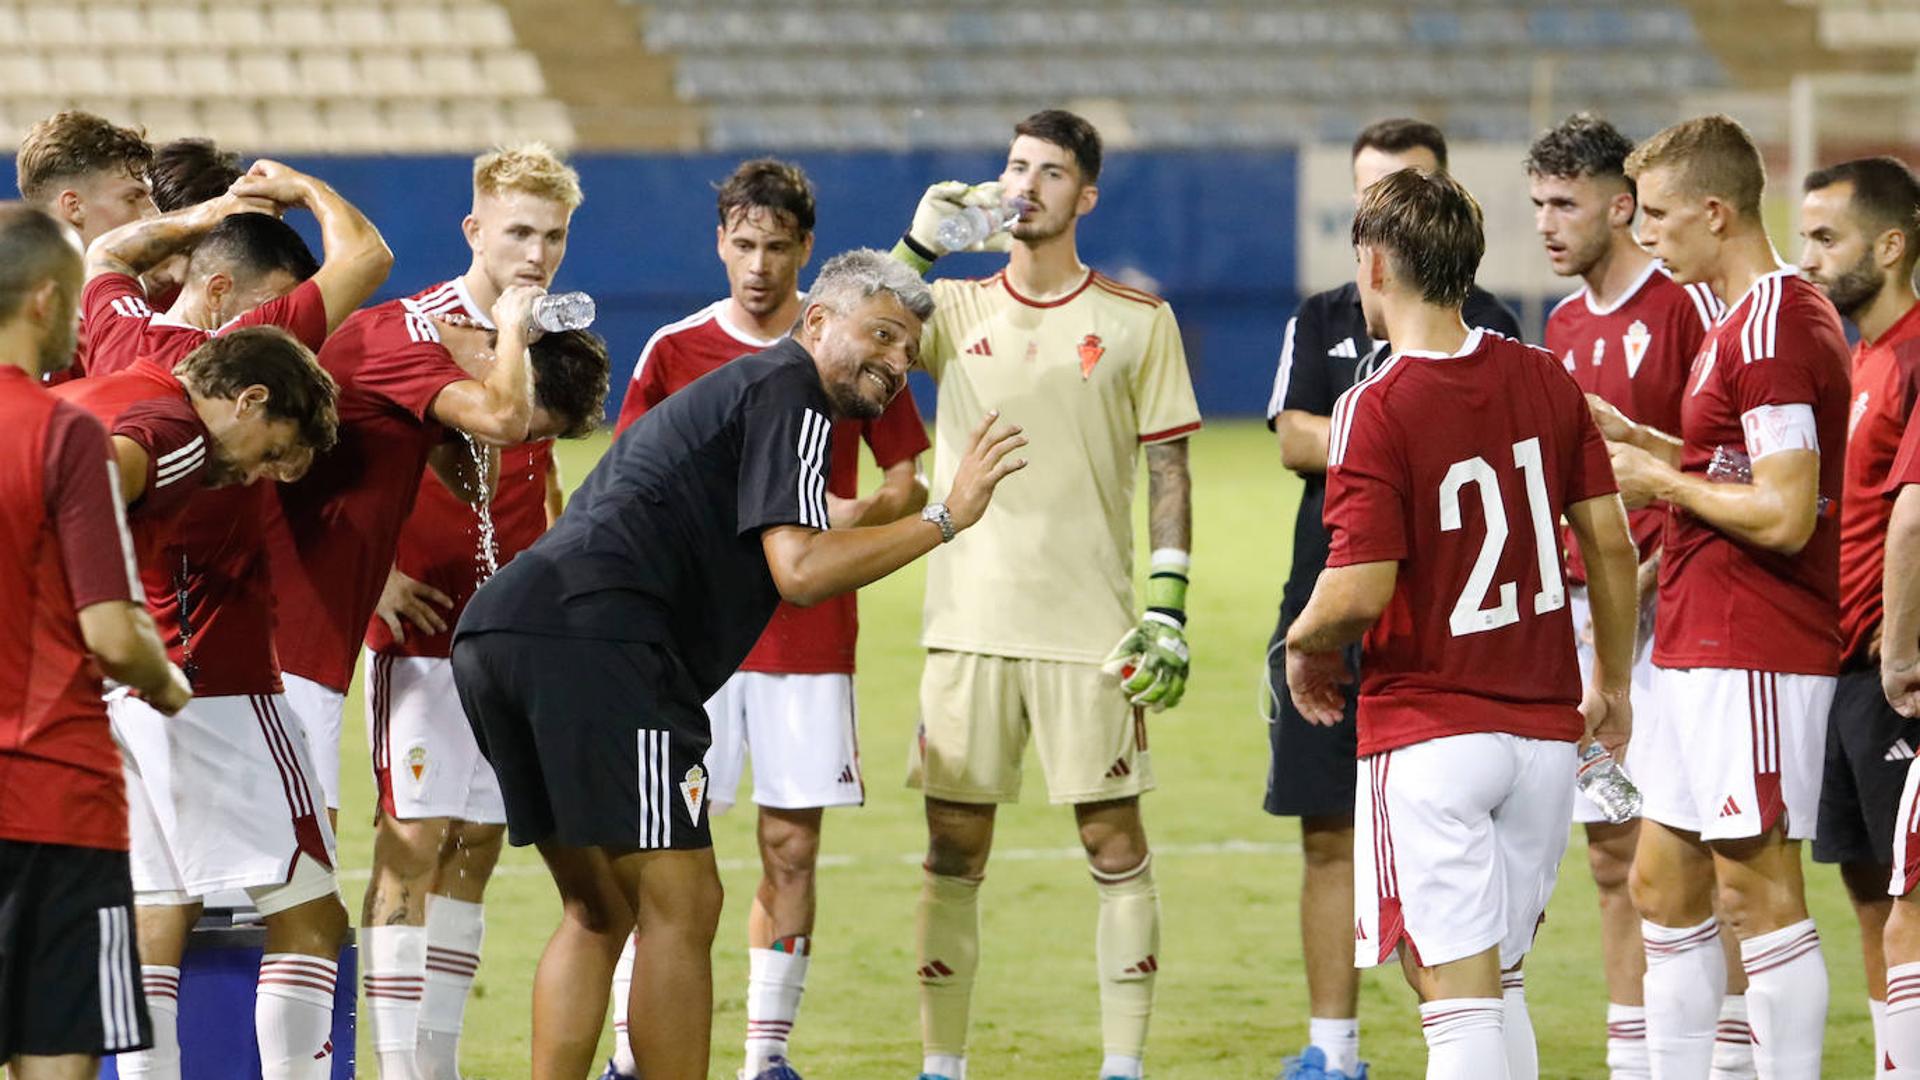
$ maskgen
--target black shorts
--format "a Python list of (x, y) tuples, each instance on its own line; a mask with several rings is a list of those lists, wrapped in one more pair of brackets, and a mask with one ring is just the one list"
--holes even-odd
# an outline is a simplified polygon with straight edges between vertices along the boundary
[(1910, 764), (1920, 746), (1920, 721), (1903, 718), (1886, 702), (1877, 668), (1845, 671), (1838, 678), (1829, 717), (1825, 763), (1812, 856), (1821, 863), (1862, 863), (1884, 865), (1890, 863), (1899, 802)]
[[(1304, 817), (1352, 816), (1355, 805), (1357, 730), (1356, 722), (1357, 682), (1348, 686), (1342, 722), (1331, 726), (1315, 725), (1304, 718), (1297, 709), (1286, 686), (1284, 628), (1291, 620), (1284, 617), (1270, 644), (1267, 657), (1269, 729), (1271, 757), (1264, 803), (1265, 811), (1276, 816)], [(1358, 672), (1359, 646), (1348, 649), (1348, 662)]]
[(497, 631), (460, 636), (451, 653), (458, 695), (480, 747), (498, 775), (512, 844), (552, 843), (576, 847), (603, 847), (618, 851), (709, 848), (708, 777), (702, 761), (710, 742), (709, 720), (687, 670), (666, 647), (651, 643), (565, 638)]
[(105, 1055), (151, 1047), (152, 1029), (144, 998), (135, 936), (129, 863), (127, 852), (0, 839), (0, 1064), (16, 1056)]

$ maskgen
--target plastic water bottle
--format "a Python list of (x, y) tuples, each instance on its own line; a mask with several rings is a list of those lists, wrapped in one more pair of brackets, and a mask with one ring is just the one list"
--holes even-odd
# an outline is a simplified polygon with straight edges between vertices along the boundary
[(1580, 757), (1576, 774), (1576, 782), (1580, 791), (1600, 809), (1610, 823), (1621, 824), (1640, 815), (1643, 801), (1641, 793), (1611, 754), (1600, 742), (1594, 740)]
[(996, 233), (1008, 229), (1031, 204), (1027, 200), (1015, 197), (995, 207), (966, 206), (958, 213), (941, 221), (937, 230), (937, 237), (941, 245), (949, 252), (969, 250)]
[(543, 332), (555, 333), (588, 328), (594, 321), (597, 308), (591, 296), (584, 292), (575, 291), (563, 293), (542, 295), (534, 301), (531, 313), (531, 322)]
[[(1750, 484), (1754, 481), (1750, 456), (1742, 449), (1722, 444), (1716, 447), (1705, 470), (1705, 476), (1710, 482)], [(1834, 501), (1825, 495), (1818, 495), (1816, 503), (1817, 516), (1824, 518), (1832, 515), (1834, 511)]]

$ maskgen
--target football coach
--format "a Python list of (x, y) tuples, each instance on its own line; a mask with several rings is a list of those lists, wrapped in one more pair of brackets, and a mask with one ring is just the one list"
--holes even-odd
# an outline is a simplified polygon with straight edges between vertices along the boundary
[(944, 502), (885, 526), (829, 531), (825, 488), (832, 418), (875, 418), (903, 387), (934, 303), (928, 287), (906, 267), (877, 251), (855, 249), (824, 265), (791, 338), (731, 362), (664, 401), (616, 440), (550, 531), (479, 589), (458, 625), (452, 655), (458, 692), (481, 747), (499, 775), (513, 845), (536, 844), (560, 891), (564, 914), (539, 963), (533, 990), (532, 1080), (576, 1080), (591, 1068), (615, 961), (637, 923), (635, 975), (626, 1014), (638, 1072), (650, 1080), (703, 1080), (707, 1077), (712, 1003), (710, 952), (723, 897), (709, 834), (703, 757), (710, 741), (703, 703), (744, 659), (781, 599), (804, 606), (871, 583), (930, 551), (980, 519), (999, 480), (1027, 463), (1009, 455), (1027, 440), (989, 413), (975, 434)]

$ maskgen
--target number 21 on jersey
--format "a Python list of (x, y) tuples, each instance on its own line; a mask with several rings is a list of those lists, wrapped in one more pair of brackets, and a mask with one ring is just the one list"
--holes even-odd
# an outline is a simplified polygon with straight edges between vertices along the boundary
[[(1489, 607), (1488, 594), (1494, 591), (1493, 579), (1510, 532), (1498, 472), (1484, 457), (1476, 456), (1453, 463), (1440, 485), (1441, 530), (1451, 532), (1463, 527), (1461, 502), (1466, 487), (1477, 487), (1486, 533), (1466, 583), (1451, 612), (1449, 622), (1451, 635), (1458, 637), (1495, 630), (1520, 621), (1516, 582), (1501, 582), (1497, 587), (1498, 599)], [(1540, 439), (1533, 437), (1512, 445), (1513, 464), (1523, 475), (1542, 588), (1532, 598), (1532, 611), (1536, 616), (1563, 608), (1567, 598), (1546, 487)]]

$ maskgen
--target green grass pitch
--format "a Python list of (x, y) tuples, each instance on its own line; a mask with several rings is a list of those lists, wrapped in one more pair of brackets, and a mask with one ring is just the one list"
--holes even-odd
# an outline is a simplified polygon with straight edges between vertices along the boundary
[[(1268, 753), (1259, 707), (1264, 653), (1288, 565), (1298, 482), (1281, 467), (1270, 435), (1256, 422), (1214, 423), (1192, 440), (1196, 547), (1191, 605), (1192, 683), (1179, 709), (1152, 717), (1151, 744), (1160, 789), (1144, 801), (1164, 912), (1163, 956), (1147, 1071), (1156, 1080), (1272, 1077), (1280, 1059), (1305, 1043), (1306, 1003), (1296, 904), (1300, 867), (1297, 827), (1260, 811)], [(908, 741), (915, 729), (922, 571), (917, 564), (863, 592), (858, 688), (867, 807), (827, 815), (814, 965), (793, 1046), (796, 1064), (814, 1080), (911, 1080), (920, 1060), (912, 932), (924, 837), (918, 797), (902, 786)], [(1029, 758), (1026, 802), (1003, 809), (983, 899), (982, 963), (974, 1001), (971, 1072), (982, 1080), (1092, 1078), (1100, 1062), (1097, 994), (1092, 952), (1095, 900), (1067, 810), (1046, 806), (1037, 764)], [(467, 1077), (503, 1080), (527, 1074), (531, 972), (559, 913), (556, 894), (531, 850), (509, 850), (489, 893), (484, 961), (467, 1015), (462, 1064)], [(1529, 997), (1545, 1078), (1604, 1078), (1604, 1007), (1593, 891), (1577, 829), (1546, 924), (1528, 966)], [(714, 1080), (734, 1078), (744, 1027), (744, 903), (757, 881), (750, 803), (714, 823), (728, 897), (715, 952)], [(1865, 1075), (1870, 1071), (1871, 1036), (1852, 915), (1832, 869), (1808, 866), (1811, 891), (1833, 983), (1826, 1075)], [(1396, 968), (1369, 972), (1362, 992), (1362, 1045), (1377, 1080), (1418, 1077), (1424, 1058), (1414, 1001)], [(357, 918), (371, 852), (364, 718), (357, 684), (347, 708), (342, 849), (347, 904)], [(604, 437), (561, 447), (568, 486), (578, 482), (607, 444)], [(374, 1065), (363, 1034), (359, 1056), (369, 1076)]]

